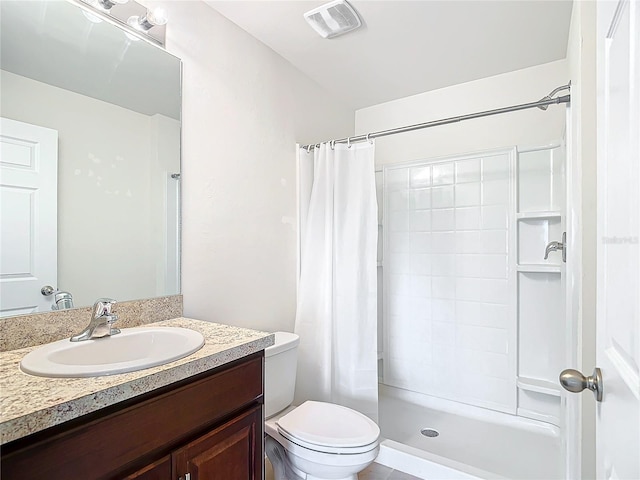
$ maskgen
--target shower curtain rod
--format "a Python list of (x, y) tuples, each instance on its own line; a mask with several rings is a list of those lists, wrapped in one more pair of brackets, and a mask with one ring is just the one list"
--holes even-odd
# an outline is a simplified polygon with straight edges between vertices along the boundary
[[(541, 100), (534, 102), (506, 107), (443, 119), (386, 130), (348, 137), (330, 141), (330, 143), (346, 143), (350, 144), (356, 142), (367, 141), (377, 138), (427, 128), (449, 124), (471, 119), (479, 118), (493, 115), (523, 110), (537, 107), (543, 110), (547, 109), (549, 105), (566, 103), (570, 104), (570, 94), (554, 98), (550, 98), (561, 90), (570, 90), (571, 82), (555, 89)], [(309, 144), (301, 147), (308, 151), (315, 148), (321, 144)]]

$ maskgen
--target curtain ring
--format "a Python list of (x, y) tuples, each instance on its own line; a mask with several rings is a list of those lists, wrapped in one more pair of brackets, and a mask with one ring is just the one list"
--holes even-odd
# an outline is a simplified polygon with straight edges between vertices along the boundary
[(349, 148), (350, 150), (351, 146), (350, 137), (347, 137), (347, 148)]
[(335, 150), (335, 140), (332, 140), (329, 142), (331, 150)]
[(311, 153), (310, 152), (310, 148), (311, 146), (309, 143), (306, 147), (307, 154)]
[(371, 144), (373, 144), (373, 142), (370, 138), (371, 133), (368, 133), (366, 136), (366, 141), (367, 141)]

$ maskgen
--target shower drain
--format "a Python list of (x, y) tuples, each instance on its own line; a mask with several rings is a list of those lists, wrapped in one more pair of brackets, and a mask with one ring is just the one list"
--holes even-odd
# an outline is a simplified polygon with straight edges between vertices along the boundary
[(429, 428), (424, 428), (420, 430), (421, 434), (427, 437), (435, 437), (439, 436), (439, 432), (437, 430)]

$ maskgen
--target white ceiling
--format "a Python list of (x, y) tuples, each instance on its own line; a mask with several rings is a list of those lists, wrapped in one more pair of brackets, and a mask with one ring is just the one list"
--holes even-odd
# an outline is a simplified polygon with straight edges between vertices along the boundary
[(303, 13), (327, 2), (320, 0), (204, 0), (212, 7), (279, 54), (326, 89), (356, 109), (423, 92), (516, 70), (565, 58), (572, 5), (570, 0), (545, 1), (541, 0), (472, 1), (444, 0), (351, 0), (351, 4), (358, 12), (364, 24), (360, 30), (332, 39), (321, 39), (303, 19)]

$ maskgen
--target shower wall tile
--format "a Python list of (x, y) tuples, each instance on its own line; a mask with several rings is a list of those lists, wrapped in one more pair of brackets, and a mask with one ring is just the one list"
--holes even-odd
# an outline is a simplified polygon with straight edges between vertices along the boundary
[(398, 211), (393, 214), (388, 216), (390, 217), (388, 221), (389, 229), (390, 232), (407, 232), (409, 229), (408, 212), (404, 211)]
[(433, 210), (432, 216), (432, 220), (431, 229), (434, 231), (451, 231), (455, 230), (455, 211), (452, 209), (444, 209), (440, 210)]
[(432, 219), (432, 210), (414, 210), (409, 212), (410, 226), (410, 231), (424, 231), (428, 232), (431, 231)]
[(420, 189), (416, 190), (410, 190), (410, 208), (418, 210), (419, 209), (427, 209), (431, 208), (431, 189)]
[(504, 205), (505, 201), (505, 198), (509, 199), (510, 183), (508, 177), (503, 179), (489, 180), (483, 180), (482, 187), (482, 205), (493, 205), (500, 204)]
[(478, 278), (462, 278), (458, 277), (455, 284), (456, 292), (456, 298), (462, 300), (494, 304), (500, 304), (505, 305), (509, 303), (509, 288), (507, 280)]
[(401, 170), (387, 170), (385, 174), (384, 183), (384, 188), (390, 191), (399, 190), (405, 190), (409, 187), (408, 176), (408, 169), (403, 169)]
[(458, 346), (463, 349), (467, 349), (500, 354), (507, 354), (508, 339), (505, 330), (500, 328), (481, 327), (462, 325), (458, 329)]
[(389, 259), (385, 264), (385, 272), (392, 273), (410, 273), (412, 269), (412, 258), (410, 254), (396, 254), (390, 253), (384, 257)]
[(507, 254), (508, 231), (504, 230), (484, 230), (480, 232), (480, 252), (487, 254)]
[(412, 168), (409, 170), (410, 180), (410, 188), (418, 188), (427, 187), (431, 186), (431, 166), (425, 166), (423, 167)]
[(431, 303), (432, 307), (432, 311), (431, 316), (434, 321), (446, 322), (453, 323), (456, 321), (456, 303), (454, 300), (438, 299), (433, 299)]
[(505, 255), (481, 255), (474, 254), (470, 255), (455, 255), (455, 265), (456, 269), (455, 274), (460, 277), (485, 278), (496, 279), (507, 278), (508, 275), (507, 260)]
[(390, 245), (389, 243), (391, 253), (410, 253), (410, 237), (408, 233), (391, 233), (390, 236)]
[(509, 218), (515, 215), (511, 193), (514, 187), (512, 158), (507, 154), (405, 167), (391, 166), (385, 169), (386, 220), (391, 227), (386, 231), (388, 267), (384, 269), (385, 287), (387, 356), (384, 363), (384, 381), (391, 385), (449, 399), (514, 413), (516, 408), (515, 373), (516, 369), (515, 344), (516, 321), (513, 308), (514, 274), (511, 266), (514, 249)]
[(473, 160), (460, 161), (456, 162), (455, 166), (456, 174), (456, 182), (457, 184), (469, 182), (480, 182), (481, 178), (481, 159), (471, 159)]
[(481, 248), (480, 237), (480, 231), (457, 231), (456, 234), (456, 243), (457, 247), (456, 252), (460, 254), (469, 254), (480, 253)]
[(431, 297), (431, 276), (421, 276), (411, 276), (412, 279), (410, 292), (411, 296), (418, 297)]
[(456, 301), (455, 310), (456, 322), (461, 325), (481, 326), (506, 329), (508, 328), (510, 319), (508, 313), (507, 305), (480, 303), (476, 302)]
[(433, 275), (444, 276), (451, 276), (456, 275), (456, 256), (452, 254), (442, 254), (440, 255), (433, 255), (431, 272)]
[(415, 254), (407, 257), (407, 261), (410, 265), (409, 272), (418, 275), (430, 275), (432, 272), (432, 256), (429, 254)]
[(393, 297), (402, 297), (409, 296), (410, 289), (411, 285), (411, 276), (406, 274), (391, 274), (390, 283), (390, 292)]
[(508, 227), (508, 210), (506, 205), (492, 205), (490, 206), (483, 206), (481, 210), (481, 215), (477, 216), (481, 219), (482, 227), (484, 229), (502, 229), (506, 230)]
[(427, 254), (432, 253), (432, 233), (424, 232), (415, 232), (411, 233), (410, 240), (410, 252), (417, 254)]
[(455, 346), (456, 342), (456, 330), (455, 325), (451, 323), (433, 321), (432, 326), (432, 343), (435, 344), (444, 345)]
[(454, 188), (451, 184), (451, 186), (434, 187), (432, 190), (432, 208), (436, 209), (441, 208), (450, 208), (454, 206)]
[(469, 372), (477, 374), (502, 378), (507, 378), (509, 370), (508, 362), (505, 355), (489, 352), (461, 348), (458, 352), (458, 356), (465, 364), (469, 366)]
[(456, 208), (455, 212), (456, 230), (476, 230), (480, 229), (481, 223), (481, 211), (480, 207), (468, 207), (464, 208)]
[(481, 183), (471, 183), (463, 184), (465, 183), (455, 185), (455, 207), (466, 207), (478, 205), (480, 203), (481, 191)]
[(447, 162), (449, 163), (442, 163), (433, 165), (432, 169), (433, 175), (433, 186), (444, 185), (450, 185), (454, 183), (454, 164)]
[(510, 171), (509, 158), (504, 155), (500, 155), (496, 156), (486, 157), (482, 159), (482, 180), (486, 183), (488, 181), (500, 179), (509, 179), (510, 175)]
[[(452, 254), (456, 252), (456, 236), (455, 232), (435, 232), (431, 234), (431, 248), (429, 253), (436, 254)], [(428, 253), (426, 252), (420, 252), (423, 253)]]
[(431, 294), (432, 298), (437, 299), (456, 299), (456, 277), (442, 277), (432, 276), (432, 285)]
[(389, 193), (389, 208), (391, 211), (404, 210), (408, 210), (409, 206), (409, 196), (408, 191), (404, 190), (394, 191)]

